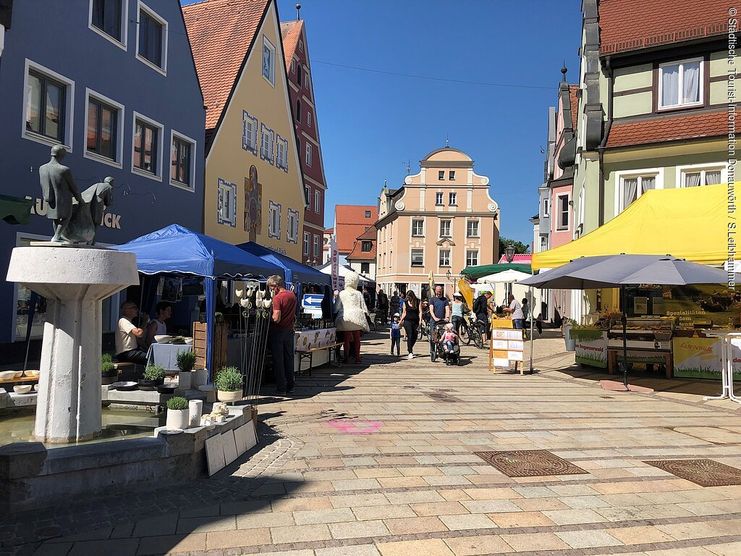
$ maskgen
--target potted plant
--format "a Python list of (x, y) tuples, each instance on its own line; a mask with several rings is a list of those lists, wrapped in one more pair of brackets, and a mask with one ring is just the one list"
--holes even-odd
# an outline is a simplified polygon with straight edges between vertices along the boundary
[(188, 402), (185, 398), (178, 396), (170, 398), (167, 402), (167, 412), (166, 425), (167, 429), (185, 429), (189, 427), (190, 420), (189, 417), (189, 406)]
[(239, 369), (235, 367), (225, 367), (220, 370), (217, 375), (215, 381), (215, 385), (217, 389), (217, 396), (220, 401), (225, 402), (234, 402), (242, 399), (242, 395), (243, 377)]
[(196, 356), (192, 351), (183, 351), (177, 354), (177, 364), (179, 371), (179, 388), (183, 390), (190, 389), (192, 385), (192, 377), (191, 372), (195, 366)]
[(148, 365), (145, 369), (143, 376), (143, 378), (138, 381), (139, 389), (144, 390), (155, 390), (156, 387), (164, 383), (164, 379), (166, 374), (164, 368), (158, 365)]
[(118, 372), (112, 358), (111, 354), (106, 353), (102, 355), (101, 360), (101, 384), (106, 385), (114, 383), (117, 379)]
[(566, 351), (575, 351), (575, 340), (571, 334), (572, 329), (576, 323), (574, 321), (568, 318), (564, 318), (562, 325), (562, 330), (565, 343), (565, 347)]

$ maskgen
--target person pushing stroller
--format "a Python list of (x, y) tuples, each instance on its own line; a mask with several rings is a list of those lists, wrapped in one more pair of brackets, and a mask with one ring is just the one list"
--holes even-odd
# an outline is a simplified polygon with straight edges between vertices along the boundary
[(455, 326), (451, 323), (445, 324), (445, 329), (440, 339), (440, 343), (442, 348), (443, 357), (446, 365), (460, 365), (460, 347), (459, 338), (455, 331)]

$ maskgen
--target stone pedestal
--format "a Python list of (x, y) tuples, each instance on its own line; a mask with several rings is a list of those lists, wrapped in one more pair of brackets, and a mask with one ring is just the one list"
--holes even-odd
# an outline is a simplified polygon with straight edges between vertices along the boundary
[(106, 249), (48, 244), (43, 246), (21, 247), (13, 249), (7, 276), (8, 281), (19, 283), (47, 299), (47, 321), (44, 327), (34, 436), (39, 440), (51, 443), (66, 443), (91, 439), (101, 432), (101, 379), (100, 362), (102, 351), (102, 300), (131, 285), (138, 284), (135, 255)]

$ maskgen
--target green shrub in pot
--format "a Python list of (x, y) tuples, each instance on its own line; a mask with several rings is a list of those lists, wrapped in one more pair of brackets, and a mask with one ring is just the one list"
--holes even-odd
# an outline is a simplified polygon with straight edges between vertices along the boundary
[(217, 395), (220, 401), (231, 402), (240, 400), (242, 396), (243, 377), (240, 370), (236, 367), (225, 367), (220, 370), (216, 376), (214, 383), (217, 389)]
[(189, 403), (185, 398), (178, 396), (170, 398), (167, 402), (167, 409), (166, 428), (172, 430), (183, 430), (189, 427)]
[(182, 372), (188, 372), (192, 371), (195, 365), (196, 358), (195, 354), (191, 351), (183, 351), (177, 354), (177, 363), (178, 369)]
[(178, 396), (174, 396), (167, 401), (167, 408), (170, 410), (187, 410), (189, 407), (188, 400), (182, 397)]

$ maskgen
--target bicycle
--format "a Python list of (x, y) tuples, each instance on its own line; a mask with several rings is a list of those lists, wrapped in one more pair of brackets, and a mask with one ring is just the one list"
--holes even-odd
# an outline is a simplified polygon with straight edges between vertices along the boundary
[(484, 349), (485, 324), (469, 314), (464, 316), (459, 327), (459, 336), (468, 346), (472, 341), (476, 347), (480, 349)]

